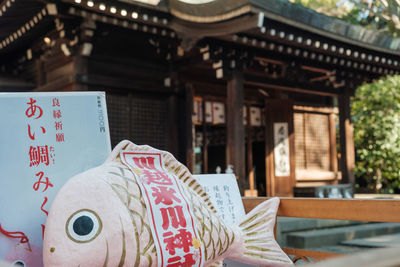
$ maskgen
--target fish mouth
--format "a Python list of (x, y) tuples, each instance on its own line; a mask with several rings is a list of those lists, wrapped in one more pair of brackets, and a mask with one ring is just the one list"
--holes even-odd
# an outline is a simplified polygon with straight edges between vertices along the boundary
[[(122, 250), (120, 260), (118, 266), (118, 267), (122, 267), (124, 265), (126, 256), (126, 238), (124, 228), (123, 226), (121, 216), (120, 218), (121, 223), (122, 243)], [(103, 265), (103, 267), (107, 267), (108, 266), (109, 254), (109, 248), (108, 241), (106, 241), (106, 256)]]
[(106, 255), (103, 265), (103, 267), (107, 267), (108, 265), (109, 250), (108, 241), (106, 241)]

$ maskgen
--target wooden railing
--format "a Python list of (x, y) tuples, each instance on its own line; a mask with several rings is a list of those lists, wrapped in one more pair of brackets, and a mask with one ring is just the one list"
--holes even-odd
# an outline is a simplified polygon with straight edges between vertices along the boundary
[[(346, 199), (327, 199), (305, 198), (280, 198), (281, 202), (278, 211), (278, 216), (302, 218), (328, 219), (339, 220), (349, 220), (375, 222), (400, 222), (400, 200), (368, 200)], [(313, 258), (318, 260), (335, 257), (342, 255), (331, 253), (289, 248), (282, 248), (287, 254), (295, 256), (295, 258)], [(269, 198), (252, 198), (244, 197), (243, 202), (246, 213), (262, 202)]]

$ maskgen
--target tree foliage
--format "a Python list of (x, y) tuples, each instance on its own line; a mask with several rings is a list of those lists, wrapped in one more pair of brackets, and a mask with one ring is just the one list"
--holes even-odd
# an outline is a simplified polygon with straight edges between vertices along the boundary
[(353, 6), (350, 13), (343, 17), (351, 22), (359, 24), (372, 29), (382, 31), (395, 36), (400, 36), (400, 0), (348, 0), (352, 2)]
[(400, 36), (400, 0), (290, 0), (291, 2), (299, 4), (312, 9), (320, 13), (342, 19), (353, 24), (357, 24), (375, 30), (385, 32), (394, 36)]
[(323, 14), (330, 16), (341, 18), (348, 15), (353, 5), (348, 2), (335, 0), (289, 0), (293, 3), (299, 4)]
[(384, 78), (369, 84), (365, 84), (358, 88), (352, 106), (352, 116), (354, 123), (354, 140), (356, 151), (356, 164), (355, 171), (358, 187), (367, 187), (377, 192), (392, 193), (400, 193), (400, 76), (393, 76)]

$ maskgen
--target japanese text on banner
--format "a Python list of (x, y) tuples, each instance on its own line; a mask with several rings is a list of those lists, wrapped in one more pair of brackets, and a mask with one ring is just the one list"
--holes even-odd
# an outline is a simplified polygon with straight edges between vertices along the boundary
[(194, 221), (190, 206), (182, 190), (177, 178), (172, 174), (167, 172), (163, 167), (162, 156), (158, 153), (138, 153), (130, 151), (121, 151), (121, 158), (123, 163), (127, 165), (135, 175), (144, 197), (149, 216), (153, 239), (155, 240), (159, 266), (175, 267), (182, 266), (202, 266), (203, 262), (203, 247), (197, 233), (194, 225)]

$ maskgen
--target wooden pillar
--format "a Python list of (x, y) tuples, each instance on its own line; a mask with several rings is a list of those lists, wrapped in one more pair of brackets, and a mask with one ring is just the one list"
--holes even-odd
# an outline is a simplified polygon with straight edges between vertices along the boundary
[(244, 100), (243, 77), (242, 71), (234, 70), (227, 83), (227, 143), (226, 152), (227, 165), (229, 164), (233, 165), (234, 172), (238, 179), (238, 183), (242, 194), (246, 186), (245, 153), (245, 128), (243, 124), (243, 110)]
[(193, 102), (194, 90), (192, 85), (186, 85), (185, 88), (185, 100), (186, 104), (185, 109), (186, 110), (185, 115), (185, 135), (184, 133), (185, 139), (185, 146), (186, 148), (184, 152), (185, 153), (186, 161), (186, 165), (189, 170), (193, 173), (194, 167), (194, 155), (193, 134), (194, 128), (192, 120), (193, 108)]
[(353, 126), (350, 119), (350, 89), (346, 88), (343, 93), (339, 98), (339, 107), (340, 129), (340, 151), (341, 155), (340, 162), (340, 169), (342, 173), (342, 183), (351, 183), (354, 187), (355, 183), (354, 169), (355, 163), (354, 138), (353, 135)]
[(36, 60), (36, 87), (38, 87), (43, 86), (46, 82), (46, 77), (44, 67), (44, 60), (42, 55), (40, 58)]
[(202, 150), (203, 160), (202, 172), (203, 174), (207, 174), (208, 172), (208, 149), (207, 132), (206, 113), (206, 100), (207, 99), (203, 98), (202, 105), (202, 113), (203, 111), (202, 117), (203, 119), (202, 124), (203, 144)]
[(87, 58), (80, 55), (79, 55), (75, 57), (75, 64), (76, 76), (81, 78), (80, 79), (80, 80), (76, 83), (75, 88), (76, 91), (88, 91), (89, 88), (87, 84), (84, 83), (84, 81), (86, 81), (88, 77), (88, 60)]
[(168, 104), (167, 123), (168, 127), (167, 128), (166, 136), (167, 150), (177, 158), (179, 158), (179, 130), (178, 109), (177, 111), (178, 105), (178, 100), (176, 95), (172, 95), (168, 97)]
[[(336, 138), (336, 131), (335, 114), (330, 112), (329, 117), (329, 128), (330, 148), (330, 170), (336, 173), (338, 172), (338, 159), (337, 155)], [(337, 175), (335, 175), (335, 182), (333, 183), (337, 183), (338, 179)]]
[(245, 190), (244, 195), (247, 197), (256, 197), (258, 196), (258, 192), (255, 188), (255, 181), (253, 165), (253, 151), (252, 147), (253, 145), (253, 141), (252, 137), (253, 131), (251, 123), (251, 105), (246, 105), (247, 130), (247, 176), (249, 183), (249, 189)]
[(132, 93), (128, 93), (128, 102), (126, 111), (128, 114), (127, 129), (128, 127), (128, 136), (129, 140), (134, 140), (133, 131), (135, 122), (133, 121), (133, 117), (132, 112), (133, 112), (132, 108), (133, 102), (133, 95)]
[(254, 181), (253, 162), (253, 153), (252, 144), (253, 142), (252, 137), (252, 133), (251, 118), (250, 120), (251, 114), (250, 110), (251, 106), (249, 105), (248, 104), (246, 108), (247, 114), (246, 113), (247, 123), (247, 171), (247, 176), (249, 180), (249, 185), (251, 190), (254, 190)]

